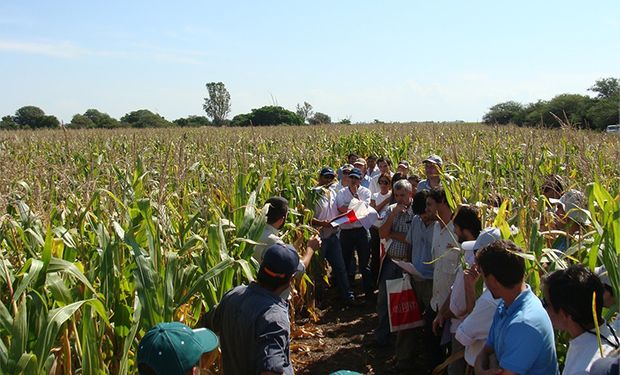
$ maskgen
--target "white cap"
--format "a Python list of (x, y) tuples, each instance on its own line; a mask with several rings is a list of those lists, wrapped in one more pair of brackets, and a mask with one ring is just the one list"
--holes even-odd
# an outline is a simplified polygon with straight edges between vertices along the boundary
[(464, 241), (461, 245), (462, 250), (464, 250), (465, 254), (465, 261), (470, 265), (474, 263), (474, 252), (480, 249), (485, 247), (494, 242), (501, 239), (501, 233), (499, 229), (493, 227), (489, 227), (482, 230), (476, 240), (468, 241)]

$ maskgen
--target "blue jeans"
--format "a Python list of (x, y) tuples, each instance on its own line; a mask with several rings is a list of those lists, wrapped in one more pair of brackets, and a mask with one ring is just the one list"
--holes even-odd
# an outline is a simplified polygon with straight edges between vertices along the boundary
[(370, 238), (369, 231), (362, 227), (340, 231), (340, 240), (343, 258), (348, 275), (355, 275), (355, 269), (351, 269), (353, 267), (353, 252), (357, 251), (359, 270), (362, 276), (362, 280), (364, 291), (367, 295), (372, 295), (374, 288), (374, 281), (372, 277), (369, 264), (370, 254)]
[(383, 262), (379, 279), (377, 302), (378, 325), (375, 330), (375, 336), (378, 343), (383, 344), (387, 344), (389, 341), (390, 331), (388, 307), (387, 305), (388, 301), (386, 287), (386, 280), (402, 279), (403, 273), (402, 269), (387, 256), (386, 257)]
[(353, 299), (353, 294), (350, 288), (345, 265), (343, 258), (340, 240), (336, 234), (334, 234), (330, 237), (322, 240), (320, 255), (327, 260), (332, 270), (334, 281), (340, 292), (341, 297), (345, 300)]

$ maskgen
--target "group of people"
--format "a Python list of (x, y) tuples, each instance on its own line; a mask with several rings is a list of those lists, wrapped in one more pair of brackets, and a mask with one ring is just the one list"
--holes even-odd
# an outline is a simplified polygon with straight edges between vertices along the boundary
[[(526, 263), (523, 251), (513, 242), (503, 239), (498, 228), (482, 228), (480, 214), (476, 206), (462, 205), (453, 211), (442, 185), (443, 159), (435, 154), (422, 161), (426, 178), (421, 179), (411, 172), (409, 163), (401, 160), (393, 173), (390, 158), (362, 157), (351, 153), (347, 163), (337, 169), (323, 167), (319, 172), (317, 185), (312, 190), (316, 197), (312, 224), (319, 233), (311, 237), (302, 253), (282, 241), (279, 231), (288, 216), (288, 202), (282, 197), (269, 198), (266, 227), (252, 255), (260, 265), (256, 282), (231, 289), (208, 315), (204, 324), (212, 330), (194, 330), (165, 322), (149, 331), (140, 344), (137, 361), (142, 374), (187, 374), (212, 358), (207, 354), (220, 344), (224, 374), (293, 374), (289, 355), (290, 325), (287, 302), (292, 281), (304, 274), (316, 253), (329, 264), (332, 279), (344, 308), (355, 308), (363, 304), (376, 304), (378, 319), (376, 328), (365, 344), (373, 347), (395, 348), (395, 361), (389, 373), (426, 373), (439, 366), (445, 367), (448, 374), (560, 374), (553, 328), (564, 332), (571, 338), (561, 374), (618, 374), (619, 321), (605, 322), (601, 309), (619, 306), (604, 266), (592, 271), (579, 264), (547, 273), (542, 282), (543, 298), (538, 298), (526, 282)], [(587, 215), (583, 215), (584, 195), (575, 189), (564, 192), (562, 179), (550, 175), (542, 189), (558, 221), (542, 225), (561, 225), (567, 234), (587, 225)], [(424, 324), (391, 333), (386, 285), (389, 281), (401, 279), (411, 270), (402, 264), (412, 265), (414, 271), (409, 277)], [(370, 224), (361, 220), (340, 220), (361, 205), (378, 217)], [(560, 250), (566, 250), (571, 244), (568, 236), (553, 245)], [(186, 353), (174, 355), (175, 361), (164, 359), (171, 346)], [(187, 363), (183, 371), (170, 372), (173, 363)], [(358, 272), (361, 276), (361, 290), (356, 294), (355, 285)]]

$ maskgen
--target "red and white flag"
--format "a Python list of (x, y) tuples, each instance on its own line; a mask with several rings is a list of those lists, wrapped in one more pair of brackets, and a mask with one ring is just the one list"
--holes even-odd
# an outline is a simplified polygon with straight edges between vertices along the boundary
[(349, 211), (333, 219), (330, 224), (334, 227), (346, 224), (351, 224), (359, 221), (365, 229), (369, 229), (376, 221), (378, 217), (376, 210), (359, 200), (354, 198), (349, 205)]

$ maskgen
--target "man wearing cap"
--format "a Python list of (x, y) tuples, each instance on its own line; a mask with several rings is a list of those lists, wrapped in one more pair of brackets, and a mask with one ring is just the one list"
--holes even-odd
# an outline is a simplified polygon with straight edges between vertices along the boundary
[[(488, 289), (484, 289), (480, 297), (476, 300), (476, 284), (480, 275), (480, 271), (475, 259), (476, 252), (497, 240), (501, 239), (501, 232), (496, 228), (484, 228), (475, 241), (466, 241), (461, 244), (466, 262), (469, 268), (458, 274), (453, 289), (453, 294), (456, 288), (462, 288), (464, 295), (464, 310), (466, 316), (456, 328), (455, 339), (465, 347), (464, 358), (469, 366), (474, 366), (476, 358), (485, 344), (495, 311), (499, 303), (499, 299), (494, 298)], [(451, 302), (450, 306), (451, 310), (463, 309), (463, 299), (459, 301), (460, 308)]]
[(329, 167), (325, 167), (320, 170), (317, 186), (313, 188), (313, 192), (317, 194), (312, 225), (319, 228), (321, 240), (321, 256), (327, 260), (331, 268), (335, 283), (345, 304), (354, 304), (354, 297), (349, 285), (346, 268), (344, 263), (340, 241), (338, 234), (339, 229), (332, 226), (330, 223), (339, 213), (336, 205), (337, 183), (334, 170)]
[[(370, 234), (359, 221), (354, 222), (341, 225), (340, 239), (344, 261), (350, 278), (355, 276), (355, 265), (352, 252), (357, 251), (360, 272), (362, 275), (363, 285), (367, 298), (373, 294), (374, 284), (369, 266), (370, 250)], [(359, 200), (368, 206), (370, 205), (371, 197), (370, 190), (360, 185), (362, 174), (359, 169), (353, 168), (349, 175), (349, 185), (338, 192), (336, 196), (336, 207), (340, 213), (346, 213), (349, 209), (349, 205), (353, 199)]]
[(222, 353), (223, 374), (293, 374), (293, 368), (290, 359), (289, 347), (290, 341), (290, 325), (287, 301), (279, 296), (288, 288), (299, 265), (299, 256), (293, 246), (280, 243), (275, 243), (267, 248), (260, 266), (256, 282), (239, 286), (226, 293), (211, 316), (211, 325), (220, 338)]
[(426, 179), (419, 182), (417, 186), (417, 191), (426, 190), (430, 190), (441, 187), (440, 172), (443, 165), (443, 159), (437, 155), (433, 154), (426, 158), (423, 162), (425, 170)]
[(408, 161), (405, 160), (401, 160), (403, 161), (400, 161), (397, 167), (397, 173), (400, 173), (405, 179), (410, 173), (410, 169), (409, 171), (410, 166)]
[(199, 367), (208, 367), (212, 363), (205, 363), (208, 359), (206, 355), (218, 348), (218, 338), (212, 331), (202, 328), (193, 330), (185, 324), (178, 322), (170, 323), (160, 323), (148, 331), (139, 343), (137, 357), (138, 371), (140, 375), (183, 375), (198, 374)]
[(366, 188), (369, 188), (370, 180), (371, 182), (371, 177), (366, 173), (367, 169), (367, 165), (366, 160), (362, 158), (358, 158), (353, 164), (354, 168), (358, 168), (362, 173), (362, 176), (360, 185)]

